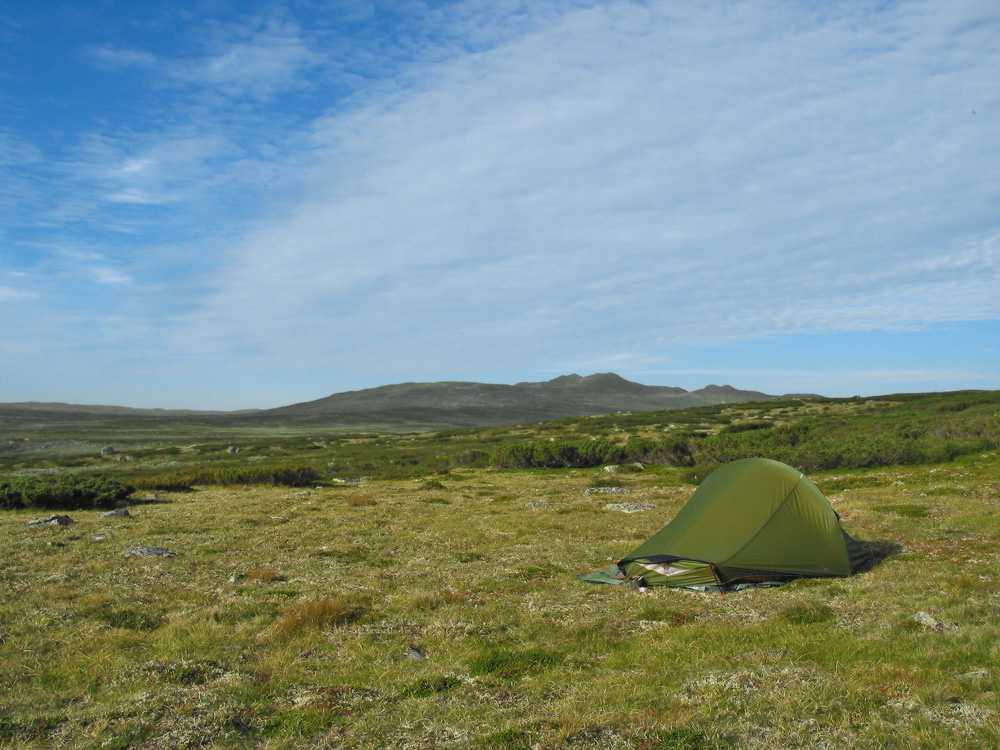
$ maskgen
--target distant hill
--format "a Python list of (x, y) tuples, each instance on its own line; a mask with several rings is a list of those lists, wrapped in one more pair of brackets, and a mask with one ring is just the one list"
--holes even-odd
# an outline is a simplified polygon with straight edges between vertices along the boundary
[(710, 385), (696, 391), (687, 391), (678, 387), (644, 385), (627, 380), (613, 373), (602, 373), (588, 376), (567, 375), (543, 382), (524, 382), (513, 385), (461, 382), (407, 383), (336, 394), (316, 400), (258, 412), (256, 418), (271, 416), (308, 419), (337, 417), (346, 422), (354, 422), (362, 415), (376, 423), (396, 423), (403, 422), (463, 426), (501, 425), (625, 411), (636, 412), (781, 398), (756, 391), (739, 390), (727, 385)]
[[(781, 398), (756, 391), (739, 390), (727, 385), (711, 385), (690, 392), (678, 387), (641, 385), (609, 372), (587, 376), (565, 375), (546, 382), (526, 382), (513, 385), (465, 382), (406, 383), (334, 394), (320, 399), (272, 409), (225, 412), (129, 408), (125, 407), (32, 402), (0, 404), (1, 421), (58, 423), (67, 422), (138, 420), (142, 421), (198, 419), (207, 423), (246, 424), (260, 427), (272, 423), (312, 423), (329, 425), (434, 428), (496, 426), (619, 412), (637, 412)], [(814, 397), (809, 394), (797, 394), (793, 397)]]

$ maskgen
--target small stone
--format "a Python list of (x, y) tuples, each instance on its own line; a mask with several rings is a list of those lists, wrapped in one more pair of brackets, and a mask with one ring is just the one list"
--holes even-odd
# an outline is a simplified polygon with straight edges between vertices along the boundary
[(100, 513), (99, 516), (101, 518), (121, 518), (130, 517), (130, 511), (126, 508), (122, 508), (113, 510)]
[(125, 555), (144, 557), (157, 557), (172, 558), (177, 556), (177, 553), (159, 547), (142, 545), (134, 545), (125, 551)]
[(603, 507), (604, 510), (616, 511), (626, 513), (635, 513), (655, 509), (659, 506), (648, 503), (620, 503), (618, 504), (608, 504)]
[(236, 446), (231, 446), (227, 448), (227, 452), (231, 454), (235, 454), (239, 452), (240, 448)]
[(537, 508), (550, 507), (550, 503), (544, 500), (540, 500), (536, 501), (533, 501), (526, 504), (525, 508)]
[(67, 526), (75, 522), (70, 516), (57, 514), (55, 515), (51, 515), (27, 522), (25, 525), (34, 527), (49, 526)]
[(595, 488), (590, 488), (585, 491), (585, 495), (600, 494), (627, 494), (631, 492), (630, 488), (620, 487), (597, 487)]
[(106, 445), (101, 448), (101, 455), (111, 455), (115, 454), (115, 448), (111, 445)]
[(607, 465), (603, 467), (603, 472), (614, 473), (618, 472), (619, 466), (617, 465)]
[(419, 649), (413, 646), (410, 646), (405, 656), (409, 659), (420, 661), (427, 660), (429, 657)]
[(930, 628), (936, 628), (940, 626), (941, 623), (927, 613), (922, 611), (917, 611), (911, 618), (912, 621), (920, 623), (920, 624)]
[(101, 534), (97, 534), (99, 535), (93, 535), (90, 537), (91, 541), (96, 541), (94, 542), (102, 541), (110, 537), (107, 535)]

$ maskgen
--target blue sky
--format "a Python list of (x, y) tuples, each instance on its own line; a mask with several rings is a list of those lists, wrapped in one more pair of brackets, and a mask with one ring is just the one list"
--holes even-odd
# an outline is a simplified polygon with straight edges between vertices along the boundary
[(714, 382), (778, 393), (810, 391), (835, 396), (1000, 387), (1000, 9), (994, 0), (939, 2), (630, 2), (622, 0), (399, 2), (37, 2), (0, 1), (0, 401), (44, 401), (219, 409), (277, 406), (345, 391), (403, 381), (471, 380), (508, 383), (611, 370), (639, 382), (697, 388)]

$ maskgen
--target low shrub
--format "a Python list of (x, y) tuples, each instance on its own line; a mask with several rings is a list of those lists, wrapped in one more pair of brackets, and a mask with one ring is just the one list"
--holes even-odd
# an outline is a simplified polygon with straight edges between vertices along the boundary
[(134, 483), (137, 488), (146, 490), (187, 491), (198, 485), (275, 485), (297, 487), (313, 485), (320, 477), (318, 470), (308, 465), (270, 466), (255, 466), (223, 467), (174, 472), (135, 479)]
[(0, 483), (0, 508), (11, 509), (30, 507), (54, 510), (77, 510), (114, 508), (118, 502), (125, 499), (135, 491), (135, 487), (99, 475), (86, 477), (77, 476), (56, 478), (18, 477)]

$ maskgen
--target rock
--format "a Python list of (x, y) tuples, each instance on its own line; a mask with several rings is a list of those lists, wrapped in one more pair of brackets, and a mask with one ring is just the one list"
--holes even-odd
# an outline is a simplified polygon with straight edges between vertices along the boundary
[(90, 537), (91, 541), (96, 541), (94, 542), (102, 541), (109, 538), (109, 535), (101, 534), (93, 535)]
[(56, 515), (51, 515), (27, 522), (25, 525), (34, 527), (49, 526), (67, 526), (75, 522), (69, 515)]
[(619, 504), (608, 504), (603, 507), (604, 510), (608, 510), (627, 513), (633, 513), (656, 509), (658, 506), (654, 504), (646, 503), (621, 503)]
[(117, 509), (100, 513), (99, 516), (101, 518), (121, 518), (130, 517), (130, 511), (126, 508), (120, 508), (122, 509)]
[(990, 670), (983, 668), (979, 668), (957, 675), (962, 678), (977, 679), (987, 679), (990, 675)]
[(161, 496), (157, 494), (154, 494), (150, 493), (145, 496), (145, 500), (149, 501), (153, 501), (160, 500)]
[(240, 448), (236, 446), (231, 446), (227, 448), (227, 452), (231, 454), (235, 454), (239, 452)]
[(157, 557), (172, 558), (177, 556), (177, 553), (159, 547), (142, 545), (134, 545), (126, 550), (125, 554), (130, 556), (147, 557)]
[(544, 500), (540, 500), (536, 501), (533, 501), (526, 504), (525, 508), (535, 508), (550, 507), (550, 503)]
[(429, 657), (419, 649), (411, 645), (405, 655), (406, 658), (419, 661), (427, 660)]
[(614, 473), (618, 472), (619, 466), (617, 465), (607, 465), (603, 467), (603, 472)]
[(117, 457), (118, 462), (130, 462), (134, 460), (132, 456), (128, 455), (122, 455)]
[(106, 445), (101, 448), (101, 455), (111, 455), (115, 454), (115, 448), (111, 445)]
[(620, 487), (598, 487), (596, 488), (590, 488), (585, 491), (585, 495), (600, 494), (627, 494), (631, 492), (630, 488)]
[(911, 617), (911, 620), (927, 627), (932, 628), (936, 628), (940, 627), (940, 622), (925, 612), (919, 611)]

